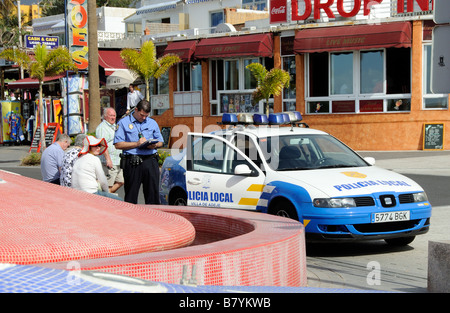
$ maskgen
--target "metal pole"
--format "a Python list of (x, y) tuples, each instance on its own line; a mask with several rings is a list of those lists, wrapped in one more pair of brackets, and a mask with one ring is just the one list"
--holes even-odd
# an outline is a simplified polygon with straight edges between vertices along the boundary
[[(65, 103), (67, 110), (66, 109), (67, 119), (67, 125), (66, 123), (67, 131), (67, 135), (71, 136), (70, 135), (69, 126), (70, 111), (69, 113), (69, 71), (66, 71), (66, 99)], [(68, 16), (67, 7), (67, 1), (69, 0), (65, 0), (64, 3), (64, 7), (65, 31), (65, 40), (66, 48), (69, 49), (68, 32), (68, 25), (67, 14)]]
[[(22, 38), (21, 17), (21, 1), (19, 0), (17, 0), (18, 14), (18, 20), (19, 38), (19, 49), (21, 49), (23, 47)], [(20, 67), (20, 78), (23, 79), (24, 77), (24, 72), (23, 67)]]

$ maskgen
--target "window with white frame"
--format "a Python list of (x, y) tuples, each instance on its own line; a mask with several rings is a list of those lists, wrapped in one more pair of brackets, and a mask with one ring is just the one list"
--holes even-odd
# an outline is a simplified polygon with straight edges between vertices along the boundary
[(257, 82), (250, 70), (245, 67), (252, 63), (268, 63), (259, 58), (237, 58), (233, 59), (210, 60), (211, 82), (210, 89), (211, 111), (211, 115), (218, 115), (231, 112), (259, 112), (259, 105), (253, 105), (251, 102), (251, 95), (257, 86)]
[(410, 111), (411, 87), (411, 48), (390, 48), (386, 49), (337, 52), (312, 53), (307, 55), (307, 105), (306, 112), (311, 114), (320, 113), (364, 113)]
[(179, 82), (179, 86), (178, 91), (195, 91), (202, 90), (202, 69), (201, 62), (190, 62), (188, 63), (179, 63), (178, 67), (179, 75), (178, 74)]
[(267, 6), (267, 0), (243, 0), (242, 3), (243, 8), (253, 9), (260, 10), (264, 10)]
[(431, 54), (432, 44), (425, 44), (423, 47), (424, 51), (423, 56), (423, 89), (422, 87), (423, 93), (423, 109), (448, 109), (448, 94), (436, 94), (432, 93), (431, 88)]
[(216, 12), (210, 12), (210, 27), (215, 27), (220, 24), (223, 23), (224, 23), (224, 12), (222, 11), (218, 11)]

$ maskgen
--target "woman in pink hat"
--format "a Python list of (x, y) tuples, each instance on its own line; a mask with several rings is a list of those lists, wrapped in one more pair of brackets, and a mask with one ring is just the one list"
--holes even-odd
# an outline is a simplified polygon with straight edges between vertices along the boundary
[(109, 193), (109, 189), (107, 179), (103, 170), (101, 162), (98, 156), (104, 153), (107, 148), (107, 144), (104, 138), (99, 139), (93, 136), (86, 136), (82, 150), (79, 152), (79, 156), (73, 167), (72, 178), (72, 187), (79, 190), (108, 197), (119, 200), (123, 200), (114, 194)]

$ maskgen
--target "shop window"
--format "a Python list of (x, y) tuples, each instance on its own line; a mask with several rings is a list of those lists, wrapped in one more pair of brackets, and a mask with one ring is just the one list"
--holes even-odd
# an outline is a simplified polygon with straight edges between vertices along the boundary
[(259, 104), (253, 105), (251, 101), (253, 91), (257, 86), (257, 82), (252, 73), (246, 67), (248, 64), (261, 62), (265, 64), (266, 62), (259, 58), (241, 58), (237, 59), (211, 60), (210, 63), (211, 84), (210, 85), (211, 115), (218, 115), (229, 112), (259, 112)]
[(179, 91), (195, 91), (202, 90), (202, 71), (200, 62), (192, 62), (188, 63), (180, 63), (178, 68), (179, 70)]
[(384, 54), (383, 51), (370, 51), (366, 52), (360, 52), (360, 80), (361, 92), (362, 94), (375, 93), (384, 93), (383, 82), (384, 82), (383, 63)]
[(296, 110), (296, 69), (295, 56), (287, 56), (282, 58), (282, 69), (288, 72), (290, 76), (290, 83), (288, 88), (283, 88), (283, 111), (292, 111)]
[(311, 101), (313, 102), (308, 102), (308, 108), (307, 112), (310, 113), (330, 113), (329, 102), (330, 101)]
[(386, 69), (387, 83), (386, 90), (387, 94), (409, 94), (411, 91), (411, 50), (408, 48), (392, 48), (386, 50)]
[(244, 62), (244, 89), (254, 89), (257, 87), (257, 83), (256, 79), (252, 73), (251, 72), (251, 71), (246, 68), (247, 66), (248, 65), (252, 63), (256, 63), (260, 60), (256, 59), (245, 59)]
[(329, 95), (328, 88), (329, 83), (328, 66), (328, 53), (314, 53), (309, 55), (309, 92), (311, 97), (321, 97)]
[(231, 60), (229, 61), (224, 61), (224, 72), (225, 78), (224, 76), (225, 84), (225, 90), (238, 90), (239, 88), (239, 61), (237, 60)]
[(306, 106), (307, 113), (365, 113), (410, 111), (411, 87), (411, 48), (393, 48), (391, 49), (384, 49), (363, 51), (311, 53), (307, 55), (307, 89)]
[(330, 57), (330, 75), (331, 93), (332, 95), (353, 94), (353, 53), (332, 53)]
[(428, 44), (424, 45), (423, 62), (424, 71), (423, 80), (423, 109), (448, 109), (448, 94), (433, 94), (431, 88), (431, 53), (432, 45)]

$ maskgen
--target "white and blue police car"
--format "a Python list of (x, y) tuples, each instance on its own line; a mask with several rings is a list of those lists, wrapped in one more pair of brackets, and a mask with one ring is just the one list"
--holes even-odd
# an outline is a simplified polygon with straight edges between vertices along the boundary
[(166, 158), (161, 171), (160, 197), (163, 204), (213, 207), (252, 210), (283, 216), (298, 220), (304, 225), (307, 240), (351, 240), (384, 239), (387, 243), (395, 245), (406, 245), (412, 242), (417, 235), (426, 233), (430, 226), (431, 206), (423, 189), (411, 179), (397, 173), (374, 166), (375, 160), (371, 158), (363, 158), (336, 138), (322, 131), (315, 130), (300, 122), (302, 118), (298, 111), (266, 115), (262, 114), (224, 114), (222, 121), (224, 129), (210, 133), (187, 133), (187, 147), (179, 154)]

